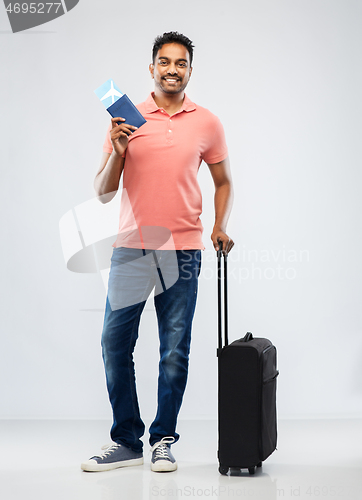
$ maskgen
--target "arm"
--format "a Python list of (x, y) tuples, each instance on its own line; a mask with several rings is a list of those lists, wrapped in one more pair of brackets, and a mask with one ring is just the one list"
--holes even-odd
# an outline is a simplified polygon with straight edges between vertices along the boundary
[(124, 165), (124, 158), (113, 151), (111, 154), (103, 152), (100, 167), (94, 180), (94, 188), (102, 203), (107, 203), (113, 199), (118, 189), (120, 180)]
[(111, 154), (107, 153), (103, 153), (101, 164), (94, 181), (94, 188), (102, 203), (107, 203), (114, 197), (118, 189), (120, 180), (124, 166), (124, 157), (122, 156), (126, 150), (128, 145), (128, 136), (138, 128), (124, 123), (117, 125), (118, 121), (125, 122), (123, 118), (118, 117), (116, 118), (112, 118), (112, 127), (110, 134), (113, 150)]
[(227, 253), (231, 250), (234, 245), (233, 241), (226, 233), (227, 222), (231, 211), (233, 200), (233, 188), (230, 169), (229, 159), (228, 158), (218, 163), (212, 164), (208, 164), (215, 186), (215, 195), (214, 199), (215, 209), (215, 223), (211, 237), (215, 250), (219, 250), (218, 241), (219, 239), (223, 244), (223, 250)]

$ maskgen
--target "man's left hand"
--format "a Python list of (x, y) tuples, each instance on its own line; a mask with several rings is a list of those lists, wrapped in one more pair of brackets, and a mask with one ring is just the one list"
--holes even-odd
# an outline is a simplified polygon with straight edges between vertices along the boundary
[(215, 250), (218, 251), (219, 249), (219, 242), (222, 242), (222, 249), (224, 254), (228, 254), (234, 245), (234, 243), (232, 239), (223, 231), (219, 229), (214, 229), (213, 233), (212, 233), (211, 237)]

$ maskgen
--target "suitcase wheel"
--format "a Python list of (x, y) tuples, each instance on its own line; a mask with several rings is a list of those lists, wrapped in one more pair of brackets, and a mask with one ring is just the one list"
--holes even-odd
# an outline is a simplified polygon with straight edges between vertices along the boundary
[(223, 475), (227, 475), (228, 471), (229, 471), (229, 467), (227, 467), (220, 465), (218, 471), (219, 469), (219, 473)]
[(258, 468), (262, 467), (262, 462), (259, 462), (257, 465)]
[(248, 470), (250, 475), (256, 474), (255, 473), (255, 466), (251, 467), (249, 467)]

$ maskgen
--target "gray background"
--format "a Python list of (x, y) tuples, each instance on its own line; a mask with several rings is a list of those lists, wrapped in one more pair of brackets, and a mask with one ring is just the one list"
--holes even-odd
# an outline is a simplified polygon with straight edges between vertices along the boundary
[[(0, 372), (2, 418), (111, 418), (106, 391), (100, 347), (105, 291), (100, 274), (74, 274), (66, 269), (60, 242), (59, 221), (66, 212), (94, 196), (92, 182), (98, 167), (109, 117), (92, 91), (111, 77), (135, 103), (143, 101), (154, 86), (148, 72), (153, 38), (164, 31), (177, 30), (189, 36), (196, 44), (193, 75), (187, 91), (190, 98), (217, 114), (224, 124), (229, 147), (236, 195), (228, 230), (236, 243), (230, 258), (230, 334), (232, 341), (248, 331), (270, 338), (278, 348), (280, 376), (278, 390), (278, 415), (284, 418), (354, 416), (362, 415), (361, 259), (361, 156), (361, 67), (360, 62), (362, 3), (351, 0), (163, 1), (82, 0), (70, 13), (30, 31), (12, 35), (4, 7), (0, 6), (1, 125), (2, 227), (1, 331)], [(199, 176), (204, 202), (205, 251), (194, 327), (189, 381), (181, 413), (181, 418), (216, 418), (217, 401), (215, 256), (209, 239), (213, 221), (213, 184), (206, 165), (202, 164)], [(155, 313), (149, 304), (142, 320), (136, 355), (137, 380), (142, 416), (152, 419), (156, 405), (157, 367), (157, 334)]]

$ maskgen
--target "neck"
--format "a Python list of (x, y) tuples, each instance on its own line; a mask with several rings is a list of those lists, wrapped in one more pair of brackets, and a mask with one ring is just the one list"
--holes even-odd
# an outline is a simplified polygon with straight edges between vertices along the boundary
[(175, 94), (166, 94), (156, 88), (154, 91), (154, 97), (153, 95), (154, 100), (159, 108), (162, 108), (170, 114), (176, 113), (182, 106), (184, 100), (185, 94), (183, 91), (179, 93)]

